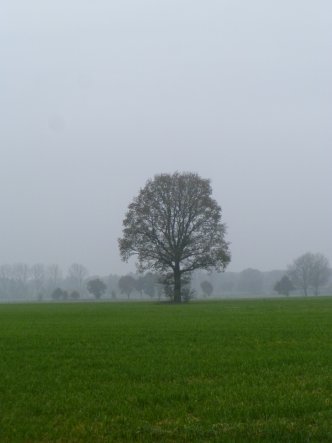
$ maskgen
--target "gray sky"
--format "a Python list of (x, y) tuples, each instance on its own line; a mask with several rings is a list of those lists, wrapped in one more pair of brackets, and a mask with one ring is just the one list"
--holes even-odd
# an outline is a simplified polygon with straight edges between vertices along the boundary
[(332, 261), (331, 161), (332, 157), (332, 4), (331, 0), (253, 0), (249, 2), (236, 0), (120, 0), (56, 0), (2, 0), (0, 4), (0, 159), (0, 202), (0, 263), (29, 262), (59, 263), (64, 269), (73, 262), (83, 263), (93, 274), (126, 273), (134, 267), (120, 262), (117, 244), (126, 207), (149, 178), (160, 172), (193, 171), (211, 180), (215, 198), (222, 207), (232, 251), (232, 263), (228, 270), (285, 268), (294, 258), (308, 250), (323, 253)]

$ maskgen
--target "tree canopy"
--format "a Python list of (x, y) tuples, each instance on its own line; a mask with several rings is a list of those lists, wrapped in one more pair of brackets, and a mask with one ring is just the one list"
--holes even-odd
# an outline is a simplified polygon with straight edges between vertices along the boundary
[(284, 275), (281, 279), (276, 282), (274, 286), (274, 290), (279, 294), (283, 294), (284, 295), (289, 296), (289, 293), (295, 289), (295, 288), (292, 282), (288, 276), (286, 275)]
[(87, 288), (90, 293), (94, 295), (96, 299), (98, 299), (106, 292), (107, 286), (103, 281), (98, 278), (94, 278), (96, 279), (89, 280), (87, 284)]
[(221, 221), (221, 208), (211, 196), (212, 192), (210, 181), (194, 173), (177, 173), (171, 174), (161, 174), (148, 181), (130, 205), (123, 222), (123, 236), (119, 240), (119, 246), (122, 259), (126, 261), (133, 255), (137, 256), (137, 264), (140, 271), (151, 269), (163, 275), (172, 274), (174, 288), (174, 302), (181, 302), (181, 276), (197, 269), (211, 269), (224, 270), (230, 260), (229, 246), (225, 239), (226, 227)]

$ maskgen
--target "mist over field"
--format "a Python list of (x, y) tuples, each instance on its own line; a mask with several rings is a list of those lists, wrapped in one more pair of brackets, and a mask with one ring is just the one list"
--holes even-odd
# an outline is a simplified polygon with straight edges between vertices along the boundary
[(37, 263), (56, 263), (65, 270), (73, 263), (83, 263), (92, 275), (126, 274), (135, 270), (134, 262), (121, 263), (117, 242), (128, 205), (150, 177), (163, 172), (192, 171), (211, 180), (214, 197), (223, 210), (232, 257), (228, 270), (236, 273), (248, 268), (264, 271), (285, 269), (295, 258), (308, 251), (321, 253), (332, 261), (330, 233), (332, 223), (331, 194), (332, 36), (332, 4), (328, 0), (264, 2), (164, 0), (156, 2), (127, 0), (123, 2), (62, 0), (54, 2), (12, 0), (0, 6), (1, 101), (0, 114), (0, 146), (1, 162), (0, 185), (1, 212), (0, 231), (0, 264), (26, 263), (31, 266)]

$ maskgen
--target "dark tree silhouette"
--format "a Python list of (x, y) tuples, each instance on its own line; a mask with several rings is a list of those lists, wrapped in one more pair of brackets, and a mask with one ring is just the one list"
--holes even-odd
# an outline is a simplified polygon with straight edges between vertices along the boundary
[(189, 275), (196, 269), (212, 269), (223, 270), (230, 261), (230, 254), (228, 244), (225, 240), (225, 226), (221, 221), (221, 209), (211, 196), (212, 192), (210, 181), (202, 178), (193, 173), (177, 173), (171, 174), (163, 174), (155, 176), (153, 180), (149, 180), (130, 205), (124, 220), (123, 237), (119, 239), (119, 246), (122, 259), (126, 262), (132, 255), (137, 255), (139, 271), (150, 269), (164, 275), (172, 274), (173, 284), (173, 300), (181, 303), (181, 277), (185, 274)]
[(98, 278), (88, 281), (87, 286), (88, 291), (95, 296), (96, 299), (98, 299), (106, 292), (107, 286), (105, 283)]
[(52, 292), (51, 296), (53, 300), (65, 300), (67, 297), (67, 291), (64, 290), (58, 287)]
[(211, 295), (213, 291), (213, 285), (209, 282), (205, 280), (200, 283), (200, 285), (202, 290), (205, 296), (211, 296)]
[(282, 294), (286, 296), (289, 296), (289, 293), (295, 289), (295, 288), (292, 282), (288, 276), (286, 275), (279, 280), (279, 282), (278, 280), (274, 286), (274, 290), (279, 294)]
[(128, 299), (129, 299), (132, 292), (136, 287), (136, 282), (135, 278), (129, 275), (125, 275), (127, 276), (123, 276), (120, 278), (118, 283), (119, 287), (121, 293), (125, 293), (126, 294)]

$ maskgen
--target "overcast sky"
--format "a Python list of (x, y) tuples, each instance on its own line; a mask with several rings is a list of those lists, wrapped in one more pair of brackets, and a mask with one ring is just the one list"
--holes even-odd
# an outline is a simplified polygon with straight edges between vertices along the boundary
[(95, 0), (13, 0), (0, 2), (0, 202), (0, 263), (57, 263), (64, 268), (74, 262), (83, 263), (93, 274), (128, 273), (134, 267), (120, 262), (117, 244), (123, 218), (128, 205), (148, 179), (161, 172), (192, 171), (211, 179), (214, 197), (222, 207), (224, 221), (228, 226), (227, 239), (231, 242), (232, 262), (228, 270), (238, 271), (250, 267), (262, 270), (283, 269), (305, 251), (322, 252), (332, 261), (332, 170), (332, 2), (328, 0), (250, 0)]

